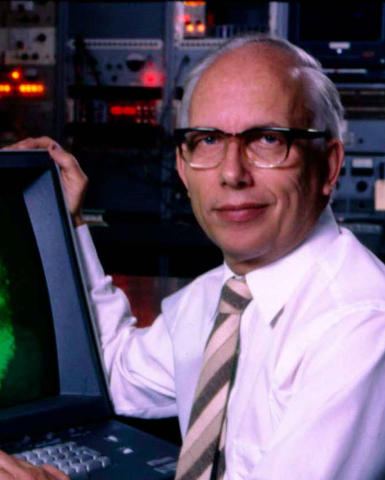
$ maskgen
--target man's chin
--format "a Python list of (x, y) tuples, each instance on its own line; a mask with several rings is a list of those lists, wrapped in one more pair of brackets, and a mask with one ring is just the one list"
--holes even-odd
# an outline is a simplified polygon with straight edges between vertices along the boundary
[(224, 256), (224, 260), (232, 270), (236, 273), (238, 273), (237, 270), (242, 270), (241, 274), (248, 273), (246, 272), (270, 263), (269, 253), (270, 249), (265, 248), (255, 249), (236, 249), (232, 246), (233, 248), (229, 247), (228, 249), (222, 249)]

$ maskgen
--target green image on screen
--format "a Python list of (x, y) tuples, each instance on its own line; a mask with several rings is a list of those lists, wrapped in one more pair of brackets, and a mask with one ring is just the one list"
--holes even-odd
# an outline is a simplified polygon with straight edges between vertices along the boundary
[(12, 321), (12, 313), (9, 296), (9, 279), (4, 265), (0, 258), (0, 389), (4, 377), (6, 376), (9, 364), (15, 353), (15, 340)]
[(59, 385), (56, 344), (49, 297), (42, 264), (34, 234), (23, 199), (22, 186), (17, 187), (17, 182), (9, 182), (12, 186), (12, 191), (4, 180), (0, 180), (0, 222), (1, 226), (0, 245), (0, 408), (15, 406), (59, 394)]

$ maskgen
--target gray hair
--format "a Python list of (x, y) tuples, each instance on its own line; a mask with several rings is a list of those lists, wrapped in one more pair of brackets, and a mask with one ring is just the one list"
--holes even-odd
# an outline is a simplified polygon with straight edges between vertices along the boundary
[(185, 128), (189, 126), (189, 114), (190, 104), (193, 92), (203, 73), (220, 57), (226, 53), (249, 44), (258, 44), (270, 46), (288, 53), (297, 67), (299, 67), (304, 79), (309, 103), (308, 107), (312, 116), (312, 127), (321, 130), (328, 130), (334, 138), (342, 138), (343, 110), (338, 91), (333, 83), (323, 72), (320, 62), (302, 49), (283, 39), (266, 34), (257, 33), (250, 35), (234, 37), (215, 50), (211, 52), (190, 71), (185, 83), (184, 93), (178, 115), (177, 122), (178, 128)]

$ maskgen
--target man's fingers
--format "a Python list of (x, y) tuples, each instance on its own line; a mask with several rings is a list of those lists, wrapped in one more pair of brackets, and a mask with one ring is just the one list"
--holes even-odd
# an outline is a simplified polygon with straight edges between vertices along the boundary
[(51, 138), (46, 136), (31, 138), (27, 138), (18, 142), (3, 148), (5, 150), (13, 150), (36, 149), (47, 149), (52, 157), (60, 167), (65, 168), (70, 168), (73, 166), (78, 166), (76, 159), (69, 153), (64, 150), (56, 141)]
[(69, 480), (69, 477), (51, 465), (43, 465), (40, 467), (36, 467), (25, 461), (4, 453), (5, 452), (0, 451), (0, 480)]
[(51, 465), (42, 465), (41, 468), (50, 474), (54, 476), (55, 480), (69, 480), (69, 477), (65, 474), (53, 466)]
[(66, 151), (56, 142), (52, 141), (47, 148), (50, 154), (55, 161), (61, 168), (65, 169), (69, 169), (73, 168), (80, 169), (79, 165), (77, 161), (74, 156)]
[(39, 149), (47, 149), (51, 157), (60, 168), (62, 181), (69, 210), (72, 215), (75, 225), (79, 225), (83, 223), (83, 219), (81, 214), (83, 202), (88, 181), (87, 177), (81, 168), (75, 157), (71, 154), (63, 149), (56, 141), (46, 136), (34, 138), (27, 138), (4, 148), (4, 150)]
[(52, 145), (56, 143), (54, 140), (46, 136), (31, 138), (27, 138), (13, 144), (3, 147), (3, 149), (10, 149), (14, 150), (25, 149), (49, 149)]
[(6, 468), (4, 467), (10, 466), (17, 465), (17, 459), (14, 457), (9, 455), (2, 451), (0, 451), (0, 468)]
[(51, 465), (41, 465), (40, 467), (36, 467), (25, 461), (5, 454), (1, 451), (0, 466), (0, 479), (3, 480), (70, 480), (67, 475)]

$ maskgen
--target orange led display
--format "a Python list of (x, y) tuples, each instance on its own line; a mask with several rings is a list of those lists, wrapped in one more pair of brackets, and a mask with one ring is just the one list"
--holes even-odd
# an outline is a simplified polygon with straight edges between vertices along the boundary
[(185, 1), (184, 4), (185, 6), (194, 7), (200, 6), (204, 6), (206, 2), (204, 1)]
[(37, 83), (33, 84), (23, 83), (18, 86), (18, 88), (19, 92), (23, 95), (40, 95), (44, 93), (45, 91), (45, 87), (43, 84)]
[(11, 93), (12, 88), (10, 84), (8, 84), (0, 83), (0, 94), (7, 94)]

